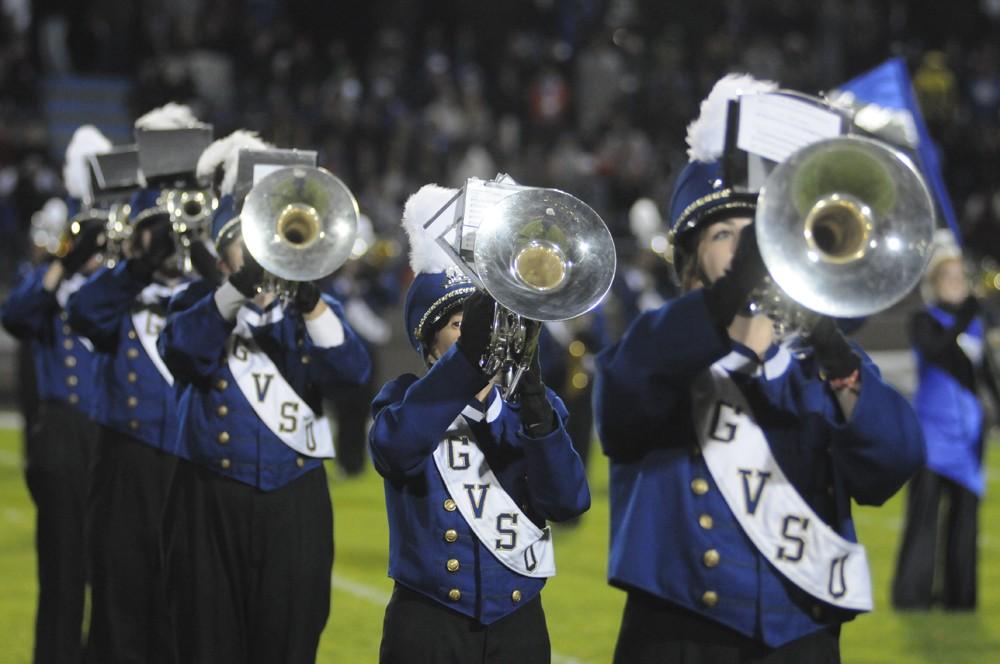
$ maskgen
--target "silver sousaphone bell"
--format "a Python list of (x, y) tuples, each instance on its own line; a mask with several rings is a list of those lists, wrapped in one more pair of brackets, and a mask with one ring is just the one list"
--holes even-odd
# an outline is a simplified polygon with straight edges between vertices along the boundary
[(918, 281), (930, 256), (935, 221), (933, 202), (921, 174), (907, 156), (879, 141), (852, 135), (824, 140), (805, 146), (775, 168), (760, 191), (754, 225), (761, 255), (772, 283), (754, 295), (750, 309), (764, 312), (788, 328), (807, 328), (816, 314), (847, 318), (867, 316), (886, 309), (904, 297)]
[(262, 178), (248, 193), (240, 213), (242, 237), (247, 249), (266, 272), (260, 289), (288, 297), (293, 296), (299, 282), (311, 281), (330, 275), (348, 259), (355, 240), (359, 210), (354, 196), (344, 183), (325, 169), (302, 166), (280, 168)]
[(505, 399), (512, 400), (524, 372), (530, 367), (536, 352), (542, 322), (572, 319), (589, 311), (602, 300), (610, 288), (616, 270), (616, 255), (612, 237), (600, 216), (583, 202), (567, 193), (555, 189), (521, 188), (488, 207), (479, 219), (473, 220), (477, 225), (463, 231), (461, 224), (457, 237), (467, 239), (470, 234), (474, 241), (471, 263), (443, 238), (438, 240), (474, 281), (496, 301), (491, 339), (480, 365), (486, 374), (500, 376)]

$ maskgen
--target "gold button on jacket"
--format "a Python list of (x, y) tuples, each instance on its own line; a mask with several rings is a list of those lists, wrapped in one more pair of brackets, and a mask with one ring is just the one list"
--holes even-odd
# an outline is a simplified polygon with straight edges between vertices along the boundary
[(139, 355), (139, 351), (135, 348), (129, 348), (126, 352), (127, 358), (132, 359), (136, 359)]
[(451, 589), (448, 594), (449, 599), (453, 601), (459, 601), (461, 598), (461, 593), (459, 589)]
[(718, 602), (718, 594), (714, 591), (705, 591), (701, 598), (703, 605), (710, 608), (716, 606)]
[(221, 391), (221, 390), (225, 390), (228, 386), (228, 381), (225, 379), (219, 379), (216, 384), (216, 388)]
[(137, 373), (135, 372), (128, 372), (127, 376), (127, 380), (129, 383), (133, 383), (137, 382), (138, 378)]
[(512, 601), (516, 603), (521, 601), (522, 597), (522, 594), (520, 590), (514, 590), (512, 593), (511, 597)]
[(296, 464), (299, 468), (303, 468), (305, 464), (305, 459), (301, 456), (296, 459)]
[(713, 528), (714, 524), (714, 520), (710, 515), (706, 514), (700, 515), (698, 520), (699, 524), (703, 529), (708, 530)]
[(720, 561), (720, 555), (718, 551), (714, 549), (710, 549), (705, 551), (703, 555), (703, 564), (707, 567), (712, 568), (718, 565)]
[(449, 498), (444, 501), (443, 506), (446, 511), (452, 512), (457, 509), (457, 505), (453, 499)]
[(221, 417), (227, 416), (228, 412), (228, 408), (225, 404), (218, 406), (217, 411), (217, 415)]
[(64, 358), (64, 365), (69, 368), (72, 368), (76, 366), (77, 362), (76, 358), (73, 356), (68, 356)]
[(139, 422), (136, 420), (131, 420), (129, 423), (129, 428), (132, 430), (137, 430), (139, 427)]
[(460, 562), (456, 559), (449, 559), (446, 564), (446, 567), (449, 572), (457, 572), (460, 568)]
[(75, 386), (78, 384), (78, 380), (77, 376), (73, 375), (70, 375), (66, 377), (66, 384), (69, 386)]
[(225, 431), (221, 431), (218, 435), (217, 439), (219, 443), (224, 444), (228, 443), (230, 439), (230, 435)]
[(220, 464), (222, 469), (229, 469), (231, 466), (231, 462), (228, 458), (225, 458), (221, 459)]
[(691, 488), (692, 492), (696, 495), (703, 495), (709, 491), (709, 485), (706, 479), (700, 478), (696, 478), (691, 481)]
[(444, 540), (450, 543), (456, 542), (458, 538), (458, 534), (456, 530), (452, 529), (448, 529), (444, 534)]
[(68, 402), (72, 405), (76, 405), (79, 401), (79, 397), (77, 394), (73, 393), (68, 396)]
[(71, 350), (74, 346), (74, 342), (70, 339), (65, 339), (63, 342), (63, 348), (67, 350)]
[(134, 396), (129, 396), (126, 401), (128, 408), (136, 408), (138, 404), (138, 399)]

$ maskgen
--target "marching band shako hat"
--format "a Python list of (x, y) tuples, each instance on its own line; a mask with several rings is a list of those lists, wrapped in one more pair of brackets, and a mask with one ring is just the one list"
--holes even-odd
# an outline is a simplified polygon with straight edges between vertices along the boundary
[(263, 150), (273, 147), (264, 141), (254, 132), (243, 130), (237, 130), (227, 136), (211, 143), (202, 153), (197, 161), (196, 176), (200, 182), (210, 183), (213, 190), (219, 197), (219, 204), (213, 215), (211, 231), (216, 250), (221, 253), (223, 247), (236, 237), (239, 229), (238, 206), (242, 206), (242, 200), (238, 201), (233, 196), (237, 178), (239, 155), (241, 149)]
[(426, 357), (429, 349), (424, 347), (423, 341), (436, 324), (452, 314), (476, 289), (468, 278), (437, 243), (435, 238), (424, 228), (424, 224), (440, 213), (450, 217), (454, 216), (454, 206), (459, 190), (430, 184), (423, 187), (409, 198), (404, 208), (402, 222), (410, 240), (410, 264), (415, 276), (407, 292), (404, 305), (404, 322), (409, 339), (414, 348), (422, 357)]
[(701, 105), (699, 117), (687, 127), (687, 138), (689, 162), (675, 182), (669, 208), (672, 245), (689, 251), (699, 228), (720, 218), (743, 214), (753, 215), (756, 208), (757, 192), (740, 190), (725, 181), (722, 161), (725, 145), (729, 102), (744, 95), (768, 92), (778, 89), (773, 82), (755, 80), (752, 76), (730, 74), (719, 80)]

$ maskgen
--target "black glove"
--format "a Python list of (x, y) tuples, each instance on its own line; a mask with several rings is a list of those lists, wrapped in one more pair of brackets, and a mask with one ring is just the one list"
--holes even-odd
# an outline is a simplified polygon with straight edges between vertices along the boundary
[(229, 277), (229, 283), (247, 298), (253, 298), (257, 293), (257, 288), (263, 276), (263, 269), (257, 262), (243, 244), (243, 264), (241, 268)]
[(832, 318), (822, 317), (813, 327), (806, 339), (807, 344), (814, 348), (816, 358), (825, 375), (826, 380), (836, 380), (849, 377), (860, 368), (861, 360), (848, 343)]
[(548, 399), (544, 383), (542, 382), (538, 355), (536, 351), (531, 366), (525, 372), (517, 389), (521, 400), (520, 417), (525, 431), (531, 438), (539, 438), (549, 434), (557, 428), (556, 415), (552, 406)]
[(456, 344), (459, 350), (473, 365), (479, 367), (481, 359), (488, 346), (491, 335), (494, 310), (494, 301), (488, 294), (477, 291), (463, 301), (463, 316), (460, 336)]
[(706, 304), (712, 321), (721, 329), (727, 328), (746, 303), (751, 292), (760, 285), (768, 274), (759, 253), (754, 225), (753, 223), (743, 227), (740, 233), (738, 245), (730, 265), (725, 274), (706, 289)]
[(106, 235), (105, 230), (100, 224), (89, 224), (76, 238), (72, 248), (60, 261), (67, 276), (74, 274), (92, 257), (103, 250), (106, 245)]
[(175, 252), (175, 245), (171, 225), (166, 220), (152, 225), (148, 228), (149, 238), (148, 243), (144, 248), (143, 235), (147, 232), (144, 228), (134, 247), (132, 257), (127, 263), (127, 268), (134, 279), (146, 283), (151, 282), (154, 272), (159, 269), (165, 260)]
[(191, 262), (196, 271), (201, 275), (204, 280), (208, 282), (214, 287), (219, 285), (222, 280), (222, 276), (217, 266), (217, 260), (212, 254), (202, 241), (195, 240), (190, 247)]
[(317, 305), (320, 299), (320, 290), (318, 286), (315, 282), (303, 282), (298, 284), (293, 301), (296, 307), (302, 314), (306, 314), (312, 311)]

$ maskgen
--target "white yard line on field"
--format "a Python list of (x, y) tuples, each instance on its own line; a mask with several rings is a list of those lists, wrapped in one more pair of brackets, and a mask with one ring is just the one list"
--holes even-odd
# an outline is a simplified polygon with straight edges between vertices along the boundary
[[(335, 589), (341, 591), (378, 606), (385, 606), (390, 598), (390, 594), (378, 588), (350, 579), (334, 573), (331, 577), (331, 586)], [(552, 664), (587, 664), (581, 660), (560, 653), (552, 652)]]

